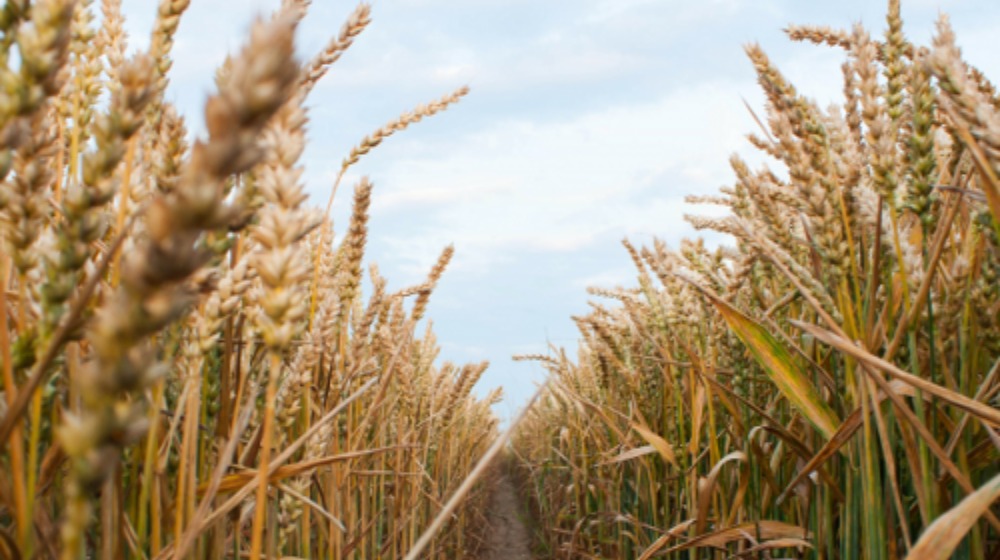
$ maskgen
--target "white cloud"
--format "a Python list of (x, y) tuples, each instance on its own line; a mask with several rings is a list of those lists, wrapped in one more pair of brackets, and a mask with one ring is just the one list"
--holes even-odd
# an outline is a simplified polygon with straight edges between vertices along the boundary
[[(387, 258), (404, 262), (415, 257), (421, 261), (444, 242), (455, 241), (460, 251), (499, 258), (513, 251), (577, 251), (602, 236), (684, 230), (682, 199), (686, 194), (712, 192), (729, 177), (725, 164), (729, 152), (746, 147), (740, 131), (748, 128), (750, 120), (739, 99), (739, 92), (753, 87), (749, 84), (718, 82), (680, 89), (653, 103), (610, 108), (557, 123), (505, 121), (460, 138), (445, 138), (430, 159), (395, 159), (376, 175), (375, 219), (394, 224), (393, 231), (380, 234), (395, 251)], [(492, 257), (478, 259), (478, 266), (488, 266)], [(396, 145), (396, 152), (405, 152), (405, 146)]]
[(602, 272), (595, 274), (579, 278), (572, 281), (573, 288), (579, 291), (584, 291), (588, 288), (594, 287), (601, 288), (612, 288), (634, 284), (637, 274), (623, 269), (616, 269)]
[(513, 189), (508, 186), (499, 185), (492, 187), (488, 184), (481, 182), (473, 189), (460, 190), (437, 186), (400, 190), (396, 190), (381, 194), (374, 199), (372, 204), (376, 211), (387, 211), (401, 207), (405, 207), (408, 212), (416, 208), (433, 207), (438, 207), (443, 204), (452, 204), (456, 202), (473, 203), (483, 200), (490, 196), (505, 193), (510, 193)]

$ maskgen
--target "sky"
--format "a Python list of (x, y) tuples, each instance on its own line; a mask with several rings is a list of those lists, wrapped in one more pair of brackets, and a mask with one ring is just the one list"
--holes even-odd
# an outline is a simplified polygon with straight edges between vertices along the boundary
[[(842, 51), (789, 41), (782, 31), (789, 23), (821, 24), (845, 30), (858, 21), (878, 36), (884, 31), (885, 2), (857, 0), (377, 0), (372, 3), (372, 23), (311, 94), (305, 180), (314, 205), (324, 205), (343, 158), (360, 139), (404, 111), (468, 84), (472, 92), (454, 107), (386, 140), (351, 169), (334, 203), (334, 227), (339, 234), (346, 229), (352, 184), (365, 175), (374, 183), (367, 255), (388, 279), (390, 290), (422, 282), (445, 245), (455, 244), (455, 255), (432, 297), (428, 310), (444, 359), (459, 363), (489, 360), (491, 365), (475, 390), (482, 396), (501, 385), (507, 398), (495, 409), (500, 416), (511, 417), (545, 376), (539, 364), (511, 361), (513, 354), (547, 353), (552, 346), (564, 347), (574, 356), (578, 336), (570, 316), (587, 313), (587, 287), (633, 286), (635, 273), (620, 240), (646, 244), (655, 236), (673, 246), (697, 234), (683, 219), (683, 214), (711, 212), (682, 202), (688, 194), (711, 194), (733, 180), (727, 159), (734, 152), (759, 162), (744, 136), (757, 128), (743, 102), (762, 112), (763, 100), (742, 47), (756, 41), (800, 91), (826, 105), (840, 100)], [(168, 98), (179, 106), (194, 134), (201, 132), (201, 108), (211, 88), (215, 67), (240, 47), (255, 16), (273, 11), (280, 0), (193, 0), (178, 29)], [(904, 31), (914, 43), (929, 44), (939, 12), (949, 14), (966, 58), (995, 80), (1000, 79), (1000, 60), (995, 56), (1000, 13), (996, 0), (903, 0)], [(339, 0), (315, 0), (296, 40), (301, 59), (309, 60), (339, 29), (356, 4)], [(146, 48), (158, 1), (123, 0), (131, 48)]]

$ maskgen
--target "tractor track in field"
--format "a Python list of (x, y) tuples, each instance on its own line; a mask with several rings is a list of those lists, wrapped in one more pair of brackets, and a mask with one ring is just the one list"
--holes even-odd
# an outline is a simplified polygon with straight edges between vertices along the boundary
[(485, 560), (531, 560), (531, 536), (525, 524), (525, 518), (521, 510), (516, 488), (507, 474), (503, 472), (500, 476), (492, 497), (487, 517), (489, 521), (489, 531), (487, 542), (486, 552), (484, 556)]

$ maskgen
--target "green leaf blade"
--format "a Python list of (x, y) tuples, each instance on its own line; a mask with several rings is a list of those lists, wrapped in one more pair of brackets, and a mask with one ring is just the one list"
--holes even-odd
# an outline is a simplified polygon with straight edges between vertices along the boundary
[(730, 329), (747, 347), (756, 361), (760, 364), (771, 380), (786, 399), (828, 440), (833, 437), (841, 423), (834, 411), (824, 401), (806, 373), (789, 352), (776, 338), (760, 325), (721, 299), (707, 292), (703, 292), (710, 300), (725, 320)]

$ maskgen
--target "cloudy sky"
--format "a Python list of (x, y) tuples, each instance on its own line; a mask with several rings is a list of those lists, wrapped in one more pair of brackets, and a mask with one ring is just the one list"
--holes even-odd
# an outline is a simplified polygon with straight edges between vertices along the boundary
[[(675, 245), (681, 237), (695, 235), (681, 217), (695, 210), (683, 204), (685, 194), (710, 193), (732, 180), (726, 161), (732, 152), (752, 153), (743, 135), (756, 128), (742, 100), (759, 110), (762, 102), (742, 46), (758, 41), (799, 89), (825, 105), (839, 99), (841, 51), (787, 41), (781, 30), (790, 23), (816, 23), (844, 29), (859, 21), (879, 35), (884, 28), (884, 2), (859, 0), (386, 0), (373, 2), (373, 23), (312, 93), (306, 179), (316, 205), (324, 203), (342, 158), (359, 139), (403, 111), (467, 84), (473, 91), (459, 105), (392, 138), (360, 161), (335, 203), (335, 227), (342, 233), (349, 210), (351, 183), (368, 174), (375, 184), (368, 254), (396, 288), (420, 282), (446, 244), (453, 243), (457, 251), (428, 308), (442, 348), (442, 357), (457, 362), (490, 360), (492, 365), (477, 388), (481, 395), (502, 384), (508, 397), (497, 412), (507, 416), (529, 397), (543, 373), (537, 365), (511, 362), (511, 354), (545, 352), (550, 344), (574, 348), (577, 336), (569, 316), (586, 312), (586, 286), (630, 285), (634, 274), (619, 241), (626, 237), (643, 244), (656, 235)], [(179, 29), (169, 98), (178, 104), (196, 131), (215, 67), (241, 43), (255, 14), (270, 12), (279, 0), (194, 0)], [(949, 13), (967, 58), (996, 80), (1000, 75), (1000, 60), (995, 57), (1000, 11), (993, 0), (902, 0), (907, 35), (921, 45), (929, 42), (938, 13)], [(354, 8), (352, 1), (314, 0), (297, 42), (303, 59), (320, 49)], [(145, 48), (157, 1), (124, 0), (131, 47)]]

